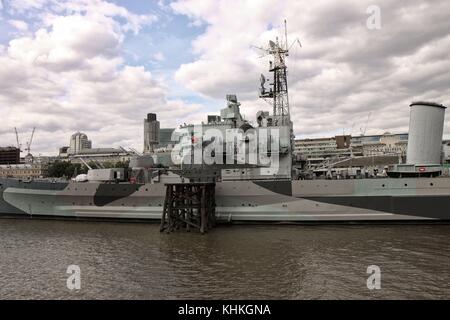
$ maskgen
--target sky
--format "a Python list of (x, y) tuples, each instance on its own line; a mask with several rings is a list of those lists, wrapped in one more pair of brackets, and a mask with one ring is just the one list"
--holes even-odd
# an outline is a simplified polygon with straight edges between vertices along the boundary
[[(69, 144), (70, 135), (78, 131), (86, 133), (96, 147), (121, 147), (143, 150), (143, 120), (148, 112), (157, 113), (162, 127), (174, 127), (180, 124), (204, 122), (207, 114), (218, 114), (225, 105), (225, 94), (237, 94), (242, 112), (249, 121), (253, 121), (258, 110), (272, 110), (268, 103), (258, 98), (260, 73), (268, 74), (268, 60), (257, 47), (265, 47), (270, 39), (283, 36), (283, 20), (287, 20), (289, 44), (293, 44), (287, 61), (291, 114), (297, 138), (331, 136), (344, 133), (356, 135), (408, 132), (409, 105), (412, 101), (427, 100), (450, 105), (450, 3), (446, 0), (379, 0), (341, 1), (319, 0), (313, 1), (291, 0), (177, 0), (173, 1), (123, 0), (0, 0), (0, 113), (3, 119), (0, 128), (0, 146), (16, 145), (15, 126), (23, 145), (29, 139), (32, 129), (36, 127), (31, 153), (46, 155), (57, 154), (59, 147)], [(450, 124), (445, 120), (444, 136), (450, 135)]]

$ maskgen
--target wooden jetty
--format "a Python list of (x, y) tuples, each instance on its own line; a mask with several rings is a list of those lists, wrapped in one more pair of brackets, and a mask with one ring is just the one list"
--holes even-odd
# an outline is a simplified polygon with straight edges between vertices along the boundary
[(165, 231), (169, 233), (176, 230), (183, 229), (190, 231), (192, 228), (197, 229), (203, 234), (215, 226), (215, 183), (209, 182), (197, 182), (191, 183), (166, 183), (166, 193), (160, 228), (161, 232)]

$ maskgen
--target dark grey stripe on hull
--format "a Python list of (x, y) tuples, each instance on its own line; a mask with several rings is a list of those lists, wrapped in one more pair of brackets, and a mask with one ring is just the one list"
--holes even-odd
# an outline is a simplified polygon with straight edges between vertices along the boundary
[(94, 205), (101, 207), (107, 205), (117, 200), (131, 196), (134, 193), (139, 190), (142, 185), (134, 184), (113, 184), (107, 183), (109, 184), (101, 184), (98, 188), (95, 194), (94, 199)]
[(423, 196), (351, 196), (307, 197), (302, 197), (302, 198), (319, 202), (368, 209), (398, 214), (446, 220), (450, 220), (450, 196)]
[(253, 183), (259, 186), (267, 189), (275, 193), (282, 194), (288, 196), (292, 196), (292, 181), (288, 180), (275, 181), (273, 180), (268, 180), (266, 181), (262, 180), (260, 181), (253, 181)]
[(26, 212), (21, 211), (21, 210), (14, 207), (9, 204), (5, 201), (3, 199), (3, 192), (0, 192), (0, 215), (9, 215), (7, 214), (16, 215), (22, 215)]

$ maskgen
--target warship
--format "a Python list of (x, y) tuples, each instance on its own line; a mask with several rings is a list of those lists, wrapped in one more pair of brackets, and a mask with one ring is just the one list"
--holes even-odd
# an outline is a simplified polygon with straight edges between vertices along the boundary
[[(286, 58), (290, 52), (286, 42), (275, 39), (264, 49), (271, 58), (269, 70), (271, 74), (270, 81), (261, 75), (260, 98), (271, 102), (272, 112), (260, 111), (256, 114), (255, 125), (245, 119), (240, 112), (240, 103), (235, 95), (227, 95), (227, 104), (219, 116), (208, 116), (208, 122), (197, 125), (182, 125), (178, 131), (179, 142), (171, 152), (171, 166), (162, 167), (154, 156), (143, 155), (131, 160), (129, 169), (90, 169), (87, 175), (78, 177), (71, 181), (38, 180), (0, 179), (0, 216), (115, 219), (161, 220), (166, 194), (166, 182), (212, 182), (215, 187), (215, 217), (218, 222), (370, 222), (442, 221), (450, 220), (450, 178), (443, 175), (440, 159), (445, 107), (439, 104), (427, 102), (415, 102), (410, 105), (410, 129), (406, 163), (393, 166), (384, 177), (353, 179), (298, 179), (293, 166), (293, 145), (294, 137), (289, 105)], [(207, 162), (204, 154), (207, 150), (213, 161)], [(259, 136), (259, 143), (252, 143)]]

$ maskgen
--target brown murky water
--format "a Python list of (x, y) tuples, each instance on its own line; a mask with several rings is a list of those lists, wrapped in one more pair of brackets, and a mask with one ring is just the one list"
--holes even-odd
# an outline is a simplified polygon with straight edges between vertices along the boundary
[[(0, 219), (0, 299), (18, 299), (170, 299), (324, 299), (377, 298), (381, 299), (404, 298), (450, 298), (450, 225), (368, 226), (227, 226), (217, 228), (204, 236), (194, 233), (179, 232), (168, 235), (159, 233), (159, 225), (152, 224)], [(70, 291), (66, 285), (68, 266), (74, 264), (81, 268), (81, 290)], [(368, 265), (378, 265), (381, 269), (381, 289), (370, 291), (366, 287)]]

